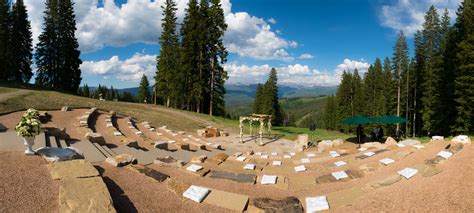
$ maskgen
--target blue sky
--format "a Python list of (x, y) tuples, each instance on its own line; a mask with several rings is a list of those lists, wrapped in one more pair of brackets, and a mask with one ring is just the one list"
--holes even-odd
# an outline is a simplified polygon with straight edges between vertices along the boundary
[[(440, 10), (448, 8), (452, 17), (461, 0), (395, 0), (389, 1), (377, 0), (221, 0), (229, 27), (224, 38), (224, 42), (230, 53), (228, 61), (225, 67), (230, 76), (228, 83), (256, 83), (265, 81), (271, 67), (277, 67), (280, 84), (300, 86), (333, 86), (339, 84), (341, 71), (359, 69), (363, 74), (376, 57), (384, 58), (391, 55), (397, 32), (402, 29), (408, 36), (409, 46), (412, 50), (412, 36), (415, 31), (420, 29), (425, 12), (432, 3)], [(161, 32), (161, 9), (162, 1), (138, 0), (77, 0), (75, 8), (78, 32), (76, 32), (82, 53), (81, 57), (84, 62), (81, 68), (83, 72), (83, 83), (95, 86), (102, 84), (119, 88), (136, 87), (142, 74), (146, 74), (149, 79), (153, 78), (155, 70), (155, 58), (159, 51), (158, 38)], [(35, 38), (41, 31), (42, 13), (44, 9), (44, 2), (37, 0), (26, 0)], [(178, 21), (182, 20), (187, 0), (176, 0), (178, 5)]]

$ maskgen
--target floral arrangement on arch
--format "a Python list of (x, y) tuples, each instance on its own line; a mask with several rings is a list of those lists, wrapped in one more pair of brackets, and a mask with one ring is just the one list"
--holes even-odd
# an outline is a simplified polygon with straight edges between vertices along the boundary
[(16, 125), (15, 130), (19, 136), (25, 137), (34, 137), (40, 134), (41, 130), (41, 123), (39, 119), (39, 113), (37, 110), (33, 109), (28, 109), (22, 116), (20, 122)]

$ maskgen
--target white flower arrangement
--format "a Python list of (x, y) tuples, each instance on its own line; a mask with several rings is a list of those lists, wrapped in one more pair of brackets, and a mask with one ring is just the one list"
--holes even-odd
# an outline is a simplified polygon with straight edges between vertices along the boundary
[(28, 109), (23, 115), (21, 118), (20, 122), (16, 125), (15, 130), (19, 136), (26, 137), (34, 137), (40, 134), (41, 130), (41, 123), (39, 119), (39, 114), (37, 110), (33, 109)]

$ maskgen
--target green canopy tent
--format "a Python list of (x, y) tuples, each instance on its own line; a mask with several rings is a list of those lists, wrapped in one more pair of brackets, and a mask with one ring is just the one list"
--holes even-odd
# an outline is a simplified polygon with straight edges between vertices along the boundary
[(359, 131), (360, 125), (361, 125), (373, 123), (374, 121), (372, 118), (364, 116), (352, 116), (354, 117), (347, 118), (341, 121), (340, 123), (348, 125), (359, 125), (357, 132), (357, 135), (359, 147), (360, 149), (361, 139), (361, 128)]
[(341, 121), (340, 123), (348, 125), (360, 125), (373, 123), (373, 119), (369, 117), (363, 116), (352, 116), (354, 117), (347, 118)]
[(387, 115), (386, 116), (375, 118), (373, 119), (374, 123), (389, 124), (393, 124), (404, 123), (408, 121), (406, 120), (408, 119), (397, 116), (393, 116)]

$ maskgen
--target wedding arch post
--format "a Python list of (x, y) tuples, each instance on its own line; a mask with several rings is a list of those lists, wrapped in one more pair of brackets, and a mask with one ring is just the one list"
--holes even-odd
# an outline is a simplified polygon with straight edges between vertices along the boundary
[(240, 143), (244, 142), (243, 138), (244, 134), (243, 132), (244, 128), (244, 122), (249, 120), (249, 124), (250, 136), (253, 137), (252, 126), (254, 121), (255, 122), (259, 122), (259, 133), (258, 131), (259, 137), (259, 145), (263, 146), (263, 136), (265, 128), (265, 123), (267, 126), (267, 131), (270, 136), (271, 132), (271, 126), (272, 128), (271, 121), (271, 115), (252, 114), (248, 116), (242, 116), (239, 118), (240, 138)]

